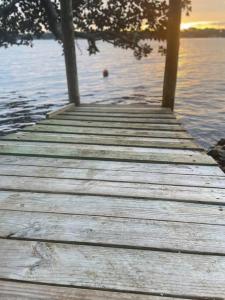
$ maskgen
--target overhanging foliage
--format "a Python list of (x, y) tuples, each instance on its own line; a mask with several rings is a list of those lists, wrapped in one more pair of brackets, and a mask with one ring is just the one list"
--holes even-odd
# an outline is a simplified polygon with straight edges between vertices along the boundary
[[(136, 57), (139, 58), (146, 56), (152, 52), (152, 48), (149, 42), (152, 39), (160, 41), (165, 40), (166, 36), (168, 9), (168, 1), (164, 0), (73, 0), (74, 26), (75, 33), (78, 38), (81, 34), (87, 38), (89, 45), (88, 50), (91, 55), (98, 51), (96, 44), (96, 40), (101, 39), (121, 48), (133, 50)], [(60, 9), (60, 1), (56, 0), (2, 0), (0, 6), (0, 46), (8, 47), (10, 45), (32, 45), (33, 38), (39, 38), (47, 31), (52, 32), (58, 42), (62, 40)], [(183, 7), (187, 13), (191, 10), (191, 0), (183, 0)]]

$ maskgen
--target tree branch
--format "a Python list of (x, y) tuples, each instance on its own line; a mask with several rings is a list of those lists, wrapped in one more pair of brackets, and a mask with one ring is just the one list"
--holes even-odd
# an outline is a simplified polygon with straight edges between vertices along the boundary
[(62, 42), (63, 37), (61, 25), (61, 23), (59, 20), (59, 15), (53, 3), (49, 0), (41, 0), (41, 4), (45, 10), (49, 26), (50, 29), (53, 34), (55, 35), (56, 39), (61, 40)]
[(13, 11), (15, 7), (15, 5), (21, 0), (13, 0), (7, 5), (0, 5), (0, 18), (3, 17), (10, 15)]

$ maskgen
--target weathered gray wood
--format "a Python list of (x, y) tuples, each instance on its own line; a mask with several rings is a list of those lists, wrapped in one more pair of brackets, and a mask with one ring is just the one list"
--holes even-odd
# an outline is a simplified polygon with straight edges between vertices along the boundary
[(0, 189), (4, 190), (19, 191), (48, 192), (74, 194), (100, 195), (105, 196), (132, 197), (136, 198), (159, 199), (183, 201), (193, 202), (212, 203), (218, 204), (225, 203), (225, 189), (195, 187), (163, 185), (119, 182), (101, 181), (63, 179), (30, 177), (0, 176)]
[(150, 105), (150, 102), (144, 103), (139, 103), (121, 104), (123, 103), (118, 104), (112, 103), (106, 103), (105, 101), (103, 105), (102, 103), (100, 104), (97, 102), (92, 103), (82, 103), (80, 107), (83, 108), (89, 107), (102, 108), (143, 108), (148, 109), (153, 108), (157, 108), (161, 109), (161, 107), (160, 105), (156, 103), (151, 103)]
[(21, 211), (40, 212), (85, 215), (112, 216), (111, 217), (131, 218), (151, 220), (158, 220), (191, 223), (189, 222), (209, 224), (225, 225), (225, 207), (220, 205), (216, 205), (181, 202), (161, 200), (152, 200), (142, 199), (99, 196), (76, 195), (41, 193), (24, 192), (2, 191), (0, 193), (0, 209)]
[(164, 78), (163, 95), (163, 107), (169, 108), (173, 110), (174, 106), (176, 87), (177, 78), (178, 62), (179, 55), (180, 37), (180, 30), (182, 11), (182, 0), (169, 0), (169, 13), (168, 17), (167, 36), (167, 47), (166, 62)]
[(83, 121), (89, 121), (108, 122), (112, 122), (131, 123), (143, 123), (143, 127), (147, 124), (180, 124), (180, 123), (177, 119), (173, 119), (169, 118), (170, 119), (144, 118), (138, 118), (132, 117), (134, 118), (118, 117), (113, 117), (105, 116), (107, 117), (101, 116), (97, 117), (93, 116), (81, 116), (65, 114), (59, 114), (54, 117), (54, 119), (68, 120)]
[(52, 167), (33, 166), (3, 165), (0, 164), (0, 175), (5, 175), (24, 176), (24, 175), (32, 177), (57, 178), (70, 179), (100, 180), (106, 181), (146, 183), (166, 185), (172, 185), (210, 187), (221, 188), (225, 189), (225, 176), (208, 176), (173, 174), (154, 173), (152, 172), (125, 171), (115, 170), (117, 171), (109, 170), (99, 170), (79, 168), (70, 169), (61, 167), (60, 168)]
[(174, 298), (162, 297), (156, 296), (135, 294), (129, 293), (123, 293), (103, 291), (99, 290), (87, 289), (82, 289), (67, 287), (54, 286), (48, 285), (32, 284), (19, 282), (7, 281), (0, 281), (0, 298), (6, 300), (65, 300), (127, 300), (174, 300)]
[(130, 119), (131, 118), (145, 118), (170, 119), (175, 119), (175, 115), (171, 113), (172, 114), (158, 113), (134, 113), (113, 112), (115, 113), (109, 112), (90, 112), (71, 110), (73, 111), (68, 111), (64, 112), (64, 115), (81, 116), (86, 116), (105, 117), (121, 117)]
[(90, 149), (90, 145), (81, 144), (72, 145), (66, 144), (31, 142), (3, 141), (0, 142), (0, 154), (32, 155), (35, 156), (58, 157), (67, 158), (82, 158), (101, 159), (118, 160), (135, 161), (152, 162), (179, 163), (211, 165), (216, 165), (215, 161), (204, 153), (200, 151), (173, 149), (163, 149), (130, 147), (114, 146), (105, 146), (93, 145)]
[(115, 122), (111, 122), (91, 121), (78, 120), (58, 119), (52, 119), (50, 120), (44, 120), (38, 123), (39, 124), (54, 125), (73, 126), (90, 127), (111, 128), (131, 129), (152, 130), (157, 130), (178, 131), (183, 131), (184, 129), (178, 124), (161, 124), (159, 121), (159, 124), (151, 124), (133, 123)]
[(71, 168), (82, 169), (88, 169), (91, 171), (101, 170), (101, 171), (105, 170), (131, 172), (140, 172), (168, 174), (198, 175), (207, 176), (224, 176), (223, 171), (217, 166), (192, 165), (172, 164), (143, 163), (126, 162), (116, 161), (87, 160), (72, 159), (60, 159), (41, 157), (17, 156), (4, 155), (0, 155), (0, 163), (8, 165), (20, 165), (24, 166), (28, 165), (32, 166), (55, 167), (71, 169)]
[(7, 279), (22, 280), (31, 282), (35, 282), (87, 287), (121, 291), (143, 292), (147, 293), (174, 295), (182, 297), (217, 297), (222, 299), (225, 294), (225, 257), (221, 256), (213, 256), (146, 251), (108, 248), (100, 247), (71, 245), (24, 241), (2, 240), (0, 244), (0, 256), (5, 258), (0, 263), (0, 277)]
[[(20, 134), (14, 134), (0, 141), (0, 180), (0, 256), (5, 258), (0, 263), (0, 279), (15, 280), (39, 283), (91, 288), (117, 291), (165, 295), (184, 298), (222, 298), (225, 293), (225, 252), (225, 177), (214, 161), (201, 151), (192, 149), (193, 142), (181, 126), (161, 124), (148, 124), (151, 129), (142, 130), (143, 123), (132, 123), (158, 119), (176, 122), (168, 110), (163, 111), (155, 106), (146, 110), (140, 107), (122, 107), (114, 111), (114, 107), (86, 107), (84, 111), (76, 110), (63, 115), (75, 118), (79, 113), (79, 118), (105, 118), (103, 122), (65, 120), (66, 124), (55, 125), (55, 120), (45, 121), (39, 125), (27, 128)], [(106, 291), (86, 294), (87, 290), (78, 291), (79, 298), (70, 299), (110, 299)], [(32, 299), (30, 291), (21, 293), (16, 285), (14, 293), (9, 286), (0, 295), (12, 295), (13, 299)], [(110, 292), (115, 299), (138, 299), (135, 294), (122, 295)], [(137, 129), (122, 129), (126, 121)], [(41, 294), (37, 295), (54, 299), (52, 294)], [(56, 297), (69, 299), (66, 292)], [(193, 254), (170, 253), (171, 251), (186, 252)], [(168, 147), (181, 147), (181, 149), (168, 149)], [(22, 240), (39, 240), (35, 243)], [(56, 243), (43, 243), (39, 241), (51, 241)], [(75, 246), (80, 243), (91, 246)], [(33, 298), (38, 299), (34, 289)], [(17, 141), (17, 135), (24, 140)], [(49, 122), (54, 125), (48, 125), (44, 122)]]
[(65, 61), (67, 80), (69, 99), (71, 103), (75, 103), (75, 105), (79, 105), (80, 103), (78, 76), (76, 57), (76, 51), (74, 41), (74, 30), (73, 17), (72, 0), (63, 1), (65, 0), (60, 0), (61, 10), (62, 35)]
[(59, 108), (60, 109), (53, 110), (55, 111), (48, 112), (46, 116), (48, 117), (46, 118), (51, 118), (61, 113), (64, 113), (73, 109), (74, 109), (75, 105), (74, 107), (74, 103), (70, 103), (70, 104), (64, 106)]
[(119, 112), (120, 113), (132, 113), (136, 114), (157, 113), (166, 113), (171, 114), (171, 110), (167, 108), (163, 108), (161, 107), (156, 105), (152, 106), (134, 107), (126, 106), (125, 107), (119, 106), (109, 106), (105, 107), (101, 105), (96, 105), (94, 106), (79, 106), (81, 107), (75, 109), (76, 112), (106, 112), (115, 113)]
[(0, 238), (39, 240), (52, 242), (56, 241), (73, 243), (96, 244), (112, 246), (142, 248), (176, 251), (196, 253), (221, 254), (225, 254), (225, 226), (200, 224), (195, 224), (180, 222), (170, 222), (151, 220), (132, 219), (92, 216), (65, 215), (61, 214), (20, 212), (6, 211), (0, 211)]
[(100, 136), (102, 135), (115, 136), (119, 136), (142, 137), (154, 137), (171, 138), (192, 139), (190, 135), (183, 131), (176, 131), (170, 130), (172, 131), (148, 130), (144, 131), (144, 130), (121, 129), (111, 128), (102, 128), (88, 127), (62, 126), (42, 124), (36, 124), (38, 125), (25, 127), (22, 131), (41, 132), (48, 132), (52, 133), (56, 132), (58, 133), (87, 134), (91, 134)]
[(74, 144), (84, 144), (107, 145), (129, 146), (142, 147), (169, 148), (180, 149), (201, 149), (196, 143), (191, 140), (180, 139), (158, 138), (129, 137), (111, 136), (99, 135), (95, 136), (91, 135), (64, 134), (53, 133), (25, 132), (19, 132), (15, 134), (11, 134), (2, 137), (2, 140), (26, 141), (49, 142), (65, 143)]

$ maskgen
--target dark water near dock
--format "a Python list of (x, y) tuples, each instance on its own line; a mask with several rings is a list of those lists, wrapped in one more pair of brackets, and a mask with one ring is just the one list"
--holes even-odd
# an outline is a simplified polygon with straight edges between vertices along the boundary
[[(46, 113), (67, 103), (64, 61), (61, 48), (56, 42), (49, 40), (35, 41), (34, 48), (20, 47), (15, 47), (7, 49), (0, 49), (0, 130), (1, 134), (17, 130), (21, 127), (35, 122), (45, 117)], [(181, 50), (178, 87), (176, 105), (176, 112), (185, 126), (198, 140), (203, 146), (208, 147), (225, 136), (225, 39), (181, 39)], [(96, 56), (89, 57), (86, 51), (87, 45), (85, 41), (79, 41), (77, 49), (81, 99), (82, 103), (118, 104), (141, 103), (160, 103), (161, 99), (164, 64), (164, 58), (155, 51), (153, 55), (138, 62), (133, 56), (132, 52), (113, 48), (104, 42), (99, 46), (101, 53)], [(106, 67), (110, 73), (109, 78), (102, 79), (102, 71)]]

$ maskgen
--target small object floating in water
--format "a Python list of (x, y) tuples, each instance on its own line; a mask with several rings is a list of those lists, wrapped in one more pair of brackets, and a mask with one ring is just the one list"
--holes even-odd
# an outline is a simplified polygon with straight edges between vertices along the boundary
[(103, 77), (108, 77), (109, 75), (109, 73), (107, 69), (104, 69), (103, 72)]

